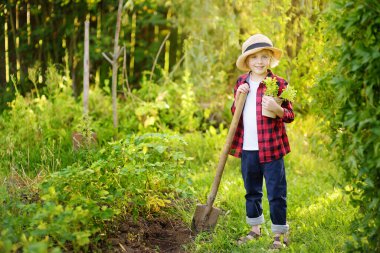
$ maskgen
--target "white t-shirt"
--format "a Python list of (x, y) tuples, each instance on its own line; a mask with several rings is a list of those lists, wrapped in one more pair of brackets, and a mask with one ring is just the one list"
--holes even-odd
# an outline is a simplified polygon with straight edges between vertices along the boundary
[(260, 82), (254, 82), (249, 79), (250, 91), (247, 96), (245, 104), (243, 111), (244, 137), (243, 135), (243, 150), (259, 150), (258, 141), (257, 127), (256, 112), (256, 98), (257, 90), (259, 86)]

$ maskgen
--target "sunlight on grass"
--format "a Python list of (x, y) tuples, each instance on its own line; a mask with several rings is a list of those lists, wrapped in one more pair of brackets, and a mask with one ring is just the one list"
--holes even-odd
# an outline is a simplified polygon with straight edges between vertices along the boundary
[(339, 190), (335, 189), (334, 191), (330, 193), (326, 193), (326, 195), (322, 197), (320, 197), (314, 200), (316, 202), (315, 203), (307, 207), (303, 208), (297, 208), (295, 211), (300, 217), (314, 215), (318, 215), (323, 211), (325, 211), (325, 208), (333, 203), (337, 203), (338, 199), (342, 198), (342, 192)]

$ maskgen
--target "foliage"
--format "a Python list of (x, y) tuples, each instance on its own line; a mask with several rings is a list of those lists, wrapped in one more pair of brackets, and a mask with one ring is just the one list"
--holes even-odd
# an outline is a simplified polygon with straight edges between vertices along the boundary
[(96, 241), (102, 238), (105, 225), (119, 214), (126, 214), (147, 217), (164, 211), (169, 207), (172, 200), (188, 188), (183, 182), (187, 177), (188, 172), (186, 163), (188, 159), (181, 151), (186, 144), (179, 136), (160, 134), (147, 134), (138, 136), (132, 136), (109, 144), (97, 152), (88, 153), (88, 162), (78, 162), (62, 170), (48, 175), (40, 185), (38, 196), (33, 196), (38, 201), (28, 202), (24, 195), (16, 199), (11, 197), (3, 187), (2, 202), (0, 216), (1, 223), (0, 252), (8, 252), (40, 246), (46, 248), (58, 247), (66, 251), (72, 246), (74, 251), (85, 250), (90, 240)]
[(321, 114), (326, 120), (335, 140), (331, 148), (336, 152), (337, 159), (345, 169), (347, 177), (351, 185), (346, 188), (352, 199), (352, 203), (360, 209), (360, 214), (352, 225), (353, 239), (349, 244), (348, 250), (354, 252), (378, 252), (380, 248), (380, 191), (380, 171), (379, 167), (380, 111), (379, 96), (380, 84), (378, 75), (380, 67), (380, 22), (379, 15), (380, 3), (376, 1), (338, 1), (334, 2), (329, 13), (329, 34), (328, 38), (330, 62), (333, 67), (327, 74), (318, 86), (316, 91), (320, 94), (317, 98), (317, 102), (321, 105)]
[(333, 67), (331, 62), (327, 60), (324, 51), (327, 42), (326, 37), (330, 31), (326, 28), (327, 24), (324, 14), (329, 1), (324, 0), (316, 1), (312, 1), (292, 0), (292, 6), (286, 11), (287, 23), (284, 30), (285, 34), (284, 37), (285, 45), (281, 48), (285, 50), (286, 55), (281, 62), (279, 67), (285, 67), (286, 79), (298, 91), (297, 96), (297, 101), (294, 105), (294, 109), (300, 113), (306, 114), (313, 110), (313, 106), (312, 101), (315, 94), (309, 91), (318, 83), (318, 77), (322, 75), (327, 71)]
[[(227, 123), (226, 119), (223, 114), (223, 110), (225, 103), (229, 99), (226, 95), (231, 93), (233, 83), (236, 79), (236, 74), (233, 73), (236, 68), (234, 64), (238, 55), (239, 49), (239, 27), (237, 21), (238, 16), (234, 9), (234, 3), (218, 0), (200, 0), (190, 1), (182, 0), (180, 1), (173, 1), (173, 7), (176, 11), (176, 16), (174, 20), (181, 29), (184, 35), (183, 55), (184, 59), (182, 67), (174, 77), (181, 75), (179, 79), (187, 75), (188, 82), (192, 84), (192, 88), (196, 105), (202, 109), (201, 114), (208, 117), (205, 118), (206, 124), (212, 124)], [(205, 126), (201, 130), (209, 128)], [(199, 123), (194, 122), (195, 125)]]
[[(110, 76), (109, 66), (105, 62), (101, 52), (109, 52), (113, 46), (114, 32), (116, 21), (117, 3), (112, 0), (64, 0), (52, 0), (46, 1), (36, 0), (30, 3), (24, 1), (18, 2), (10, 0), (0, 2), (0, 23), (5, 24), (9, 31), (4, 30), (4, 25), (0, 27), (1, 55), (5, 55), (5, 34), (7, 34), (7, 48), (8, 56), (1, 58), (0, 84), (1, 89), (5, 80), (5, 64), (9, 68), (9, 72), (17, 77), (17, 81), (22, 87), (19, 92), (24, 95), (35, 87), (28, 79), (28, 67), (39, 61), (42, 72), (46, 72), (48, 61), (65, 66), (69, 75), (73, 80), (73, 94), (80, 95), (83, 66), (82, 61), (84, 45), (84, 20), (90, 21), (90, 36), (91, 82), (102, 86)], [(165, 36), (171, 31), (170, 46), (164, 48), (164, 52), (158, 59), (158, 64), (167, 65), (170, 70), (177, 62), (176, 53), (182, 51), (182, 39), (171, 17), (175, 13), (170, 9), (171, 1), (156, 0), (136, 1), (124, 1), (125, 6), (123, 12), (119, 45), (125, 47), (128, 57), (126, 57), (126, 68), (132, 87), (138, 87), (142, 72), (151, 69), (156, 54)], [(45, 83), (38, 78), (37, 83), (42, 87)], [(170, 60), (163, 55), (171, 53)], [(160, 72), (156, 70), (155, 75), (159, 76)], [(4, 104), (0, 104), (1, 109)]]
[[(0, 141), (0, 164), (5, 175), (8, 169), (23, 170), (29, 175), (36, 174), (40, 171), (55, 171), (72, 163), (82, 155), (73, 151), (72, 134), (76, 132), (88, 137), (95, 133), (100, 146), (115, 136), (115, 130), (112, 125), (110, 89), (106, 86), (104, 88), (96, 87), (90, 91), (89, 110), (89, 115), (82, 116), (80, 103), (73, 98), (70, 89), (71, 81), (58, 70), (56, 66), (51, 65), (46, 74), (47, 85), (44, 89), (38, 90), (26, 98), (17, 93), (16, 97), (9, 105), (8, 110), (4, 111), (0, 121), (1, 136)], [(192, 83), (187, 73), (179, 82), (166, 81), (161, 85), (144, 78), (140, 90), (135, 89), (119, 104), (120, 118), (120, 135), (140, 132), (141, 133), (174, 130), (180, 132), (194, 131), (200, 128), (204, 115), (196, 100)]]
[(69, 86), (71, 80), (65, 80), (57, 71), (55, 67), (50, 65), (46, 74), (48, 86), (45, 94), (34, 97), (28, 96), (24, 97), (17, 93), (15, 99), (9, 103), (9, 110), (4, 111), (0, 120), (0, 166), (2, 170), (14, 169), (18, 171), (23, 171), (36, 173), (42, 169), (49, 171), (54, 171), (60, 168), (63, 163), (73, 161), (74, 157), (70, 154), (71, 146), (71, 131), (75, 124), (73, 121), (80, 112), (80, 107), (75, 101), (71, 94), (71, 90)]
[(166, 129), (170, 129), (181, 132), (190, 132), (199, 129), (203, 116), (202, 110), (196, 100), (196, 97), (194, 91), (194, 86), (188, 72), (185, 72), (181, 79), (177, 81), (163, 81), (161, 85), (157, 83), (149, 81), (144, 77), (140, 89), (135, 91), (137, 96), (142, 100), (135, 102), (135, 116), (139, 120), (138, 128), (140, 132), (164, 130)]
[(277, 97), (278, 93), (279, 87), (277, 83), (277, 79), (268, 77), (263, 80), (266, 86), (265, 95), (275, 97)]
[(294, 102), (297, 92), (298, 91), (294, 89), (294, 87), (288, 84), (284, 90), (282, 92), (280, 96), (282, 98), (288, 101), (293, 102)]
[[(299, 0), (264, 1), (258, 2), (208, 0), (186, 1), (172, 1), (151, 0), (147, 1), (127, 1), (123, 13), (120, 45), (126, 47), (126, 70), (131, 88), (139, 88), (143, 82), (144, 72), (152, 68), (153, 60), (158, 56), (157, 65), (153, 74), (154, 79), (165, 78), (165, 75), (181, 79), (183, 74), (187, 72), (197, 106), (209, 112), (207, 121), (218, 123), (226, 123), (227, 119), (223, 113), (224, 104), (238, 73), (234, 65), (240, 50), (241, 43), (251, 34), (259, 32), (266, 34), (273, 40), (276, 46), (283, 49), (294, 48), (295, 54), (285, 54), (281, 64), (276, 69), (280, 75), (284, 76), (300, 91), (299, 95), (302, 99), (295, 105), (295, 109), (307, 107), (310, 97), (305, 91), (315, 83), (314, 77), (318, 70), (321, 49), (323, 45), (321, 37), (321, 22), (318, 15), (323, 10), (325, 1), (311, 1), (303, 2)], [(51, 0), (48, 5), (38, 0), (27, 8), (26, 3), (16, 3), (8, 0), (2, 5), (8, 14), (4, 16), (10, 28), (12, 22), (16, 23), (16, 17), (9, 17), (9, 11), (18, 8), (20, 23), (18, 32), (10, 31), (13, 37), (20, 36), (19, 46), (14, 47), (21, 59), (21, 65), (26, 66), (39, 62), (43, 73), (46, 69), (48, 60), (63, 65), (72, 79), (73, 94), (78, 95), (81, 88), (82, 65), (80, 64), (83, 53), (83, 21), (87, 18), (91, 23), (90, 37), (91, 41), (90, 53), (91, 59), (91, 84), (101, 88), (108, 85), (110, 76), (109, 66), (105, 64), (101, 52), (108, 52), (112, 46), (114, 30), (116, 6), (114, 1), (60, 1)], [(22, 80), (17, 80), (21, 85), (23, 95), (37, 85), (30, 79), (27, 86), (23, 78), (28, 73), (24, 67), (20, 69)], [(20, 10), (30, 10), (31, 30), (21, 19), (26, 14)], [(16, 59), (10, 58), (11, 74), (17, 72)], [(165, 42), (162, 53), (157, 55), (163, 39), (170, 32), (169, 40)], [(43, 76), (39, 75), (37, 86), (44, 86)], [(119, 76), (120, 83), (126, 79)], [(137, 127), (134, 120), (130, 126)], [(54, 39), (49, 35), (54, 31)], [(200, 122), (193, 122), (194, 127)], [(45, 26), (44, 20), (48, 20)]]
[[(279, 88), (276, 78), (266, 77), (263, 81), (266, 87), (264, 94), (268, 96), (276, 97), (278, 96)], [(296, 96), (297, 90), (294, 89), (293, 86), (287, 85), (285, 89), (283, 89), (280, 95), (280, 98), (287, 100), (293, 103)]]

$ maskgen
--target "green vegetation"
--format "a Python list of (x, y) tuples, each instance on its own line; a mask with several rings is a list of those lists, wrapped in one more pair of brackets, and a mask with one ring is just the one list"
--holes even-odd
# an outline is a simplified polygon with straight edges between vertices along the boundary
[(286, 89), (283, 90), (280, 96), (282, 98), (288, 101), (293, 102), (294, 102), (296, 97), (297, 92), (298, 91), (294, 89), (293, 86), (292, 86), (288, 84), (286, 88)]
[(266, 87), (265, 94), (265, 95), (275, 97), (277, 97), (279, 88), (277, 82), (278, 81), (274, 78), (266, 77), (268, 78), (265, 78), (263, 82), (264, 82)]
[[(196, 203), (205, 203), (231, 120), (230, 108), (233, 98), (232, 86), (240, 74), (234, 66), (243, 40), (255, 33), (264, 33), (273, 40), (275, 46), (284, 50), (284, 57), (273, 72), (290, 82), (281, 97), (293, 102), (296, 119), (286, 127), (292, 151), (285, 159), (288, 185), (288, 218), (291, 229), (291, 245), (283, 252), (378, 252), (380, 248), (379, 189), (379, 76), (379, 1), (281, 1), (235, 1), (201, 0), (190, 1), (128, 0), (124, 4), (119, 45), (125, 48), (119, 60), (117, 97), (118, 129), (112, 125), (111, 70), (101, 54), (112, 49), (117, 6), (114, 1), (61, 1), (55, 0), (31, 2), (10, 0), (0, 4), (0, 42), (0, 252), (100, 252), (111, 248), (116, 226), (126, 220), (137, 226), (151, 219), (182, 220), (189, 228)], [(240, 160), (229, 157), (215, 203), (223, 212), (213, 233), (200, 233), (182, 247), (188, 252), (267, 252), (271, 239), (268, 202), (264, 200), (266, 222), (263, 227), (263, 238), (238, 247), (236, 240), (250, 230), (245, 222), (244, 189), (240, 173)], [(90, 86), (88, 114), (83, 115), (81, 95), (83, 42), (83, 22), (90, 19)], [(127, 247), (128, 240), (145, 247), (144, 238), (128, 232), (126, 240), (116, 247)], [(278, 96), (276, 80), (267, 80), (267, 91)], [(155, 244), (151, 251), (159, 250)]]
[[(275, 78), (274, 78), (266, 77), (263, 82), (265, 83), (266, 89), (264, 94), (268, 96), (277, 97), (278, 95), (278, 93), (279, 87)], [(280, 98), (287, 100), (294, 103), (297, 91), (298, 90), (296, 90), (292, 87), (294, 86), (288, 85), (287, 86), (284, 90), (283, 89), (280, 95)]]
[(380, 125), (379, 118), (380, 114), (379, 97), (380, 84), (378, 74), (380, 66), (380, 39), (379, 32), (380, 22), (379, 15), (380, 3), (376, 1), (366, 1), (362, 2), (350, 1), (337, 1), (329, 15), (331, 28), (338, 36), (329, 36), (331, 43), (337, 45), (328, 51), (332, 65), (316, 91), (323, 95), (318, 100), (322, 105), (321, 113), (327, 120), (327, 126), (331, 131), (334, 141), (332, 147), (339, 162), (345, 169), (349, 187), (345, 188), (351, 199), (353, 204), (360, 209), (360, 214), (356, 218), (351, 229), (354, 233), (353, 240), (350, 244), (350, 251), (357, 252), (380, 251), (380, 194), (379, 189), (380, 185), (379, 154)]
[[(178, 197), (183, 190), (187, 188), (185, 184), (188, 172), (188, 166), (184, 163), (189, 159), (178, 149), (187, 144), (177, 136), (162, 134), (147, 134), (138, 136), (131, 136), (119, 141), (109, 143), (96, 152), (88, 150), (85, 159), (58, 171), (45, 176), (38, 185), (34, 192), (23, 189), (15, 194), (8, 194), (6, 189), (2, 188), (1, 224), (0, 249), (4, 252), (14, 251), (21, 248), (31, 252), (35, 249), (59, 249), (68, 250), (68, 245), (77, 251), (89, 245), (90, 239), (96, 242), (103, 236), (107, 221), (110, 221), (120, 214), (136, 217), (153, 215), (168, 207), (172, 200)], [(11, 177), (7, 185), (8, 189), (13, 188), (17, 178)]]

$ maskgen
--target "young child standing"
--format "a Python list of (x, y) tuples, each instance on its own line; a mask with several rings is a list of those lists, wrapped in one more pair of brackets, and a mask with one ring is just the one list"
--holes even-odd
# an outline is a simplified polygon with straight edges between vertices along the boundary
[[(274, 47), (272, 41), (267, 37), (261, 34), (255, 34), (242, 44), (242, 53), (238, 58), (236, 64), (240, 70), (249, 71), (238, 78), (234, 90), (235, 100), (231, 109), (233, 114), (235, 110), (235, 102), (240, 93), (248, 93), (240, 121), (234, 137), (230, 152), (231, 155), (241, 158), (241, 168), (246, 194), (246, 221), (251, 226), (251, 230), (247, 236), (240, 238), (239, 244), (261, 237), (261, 226), (264, 222), (264, 218), (262, 206), (262, 193), (263, 177), (265, 179), (270, 210), (271, 227), (274, 237), (272, 248), (279, 248), (284, 247), (280, 239), (282, 235), (284, 245), (289, 244), (287, 235), (289, 228), (286, 219), (287, 204), (286, 200), (287, 188), (283, 156), (290, 152), (290, 148), (284, 123), (291, 123), (294, 119), (292, 104), (288, 101), (283, 101), (281, 105), (277, 104), (273, 97), (263, 97), (266, 87), (263, 81), (268, 77), (275, 78), (279, 87), (279, 96), (288, 83), (282, 78), (273, 74), (269, 68), (277, 67), (283, 51)], [(275, 113), (276, 118), (270, 118), (262, 115), (262, 108)]]

